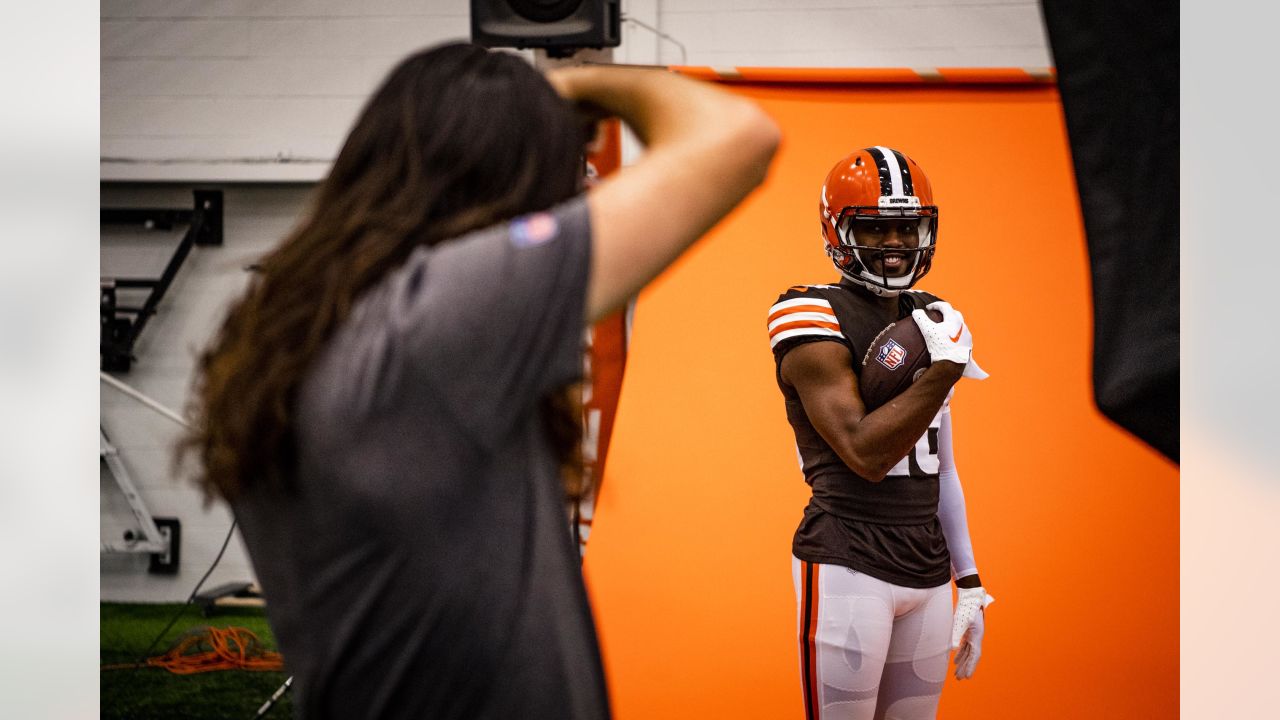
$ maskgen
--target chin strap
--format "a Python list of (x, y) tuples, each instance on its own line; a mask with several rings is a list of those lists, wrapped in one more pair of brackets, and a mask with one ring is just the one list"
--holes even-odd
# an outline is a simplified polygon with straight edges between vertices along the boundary
[(882, 297), (897, 297), (903, 290), (887, 288), (868, 281), (864, 278), (854, 274), (850, 274), (839, 262), (837, 255), (846, 256), (845, 252), (835, 249), (824, 241), (823, 245), (826, 253), (842, 276), (846, 279), (864, 288), (875, 295)]
[[(896, 297), (906, 290), (910, 289), (915, 285), (915, 281), (902, 288), (887, 288), (856, 274), (852, 274), (841, 265), (837, 256), (849, 257), (849, 254), (844, 251), (834, 248), (824, 241), (823, 245), (826, 253), (843, 277), (880, 297)], [(916, 265), (912, 267), (912, 274), (916, 272), (921, 258), (917, 257)], [(862, 262), (854, 255), (853, 261), (861, 266)]]
[(870, 282), (863, 278), (841, 271), (842, 276), (851, 281), (866, 289), (870, 292), (881, 297), (896, 297), (901, 294), (902, 290), (886, 288)]

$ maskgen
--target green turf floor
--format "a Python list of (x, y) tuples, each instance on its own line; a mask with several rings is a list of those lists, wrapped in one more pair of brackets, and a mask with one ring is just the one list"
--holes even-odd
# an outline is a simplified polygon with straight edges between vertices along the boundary
[[(259, 708), (286, 679), (285, 672), (255, 671), (218, 671), (180, 676), (159, 668), (101, 670), (100, 716), (104, 719), (162, 720), (251, 720)], [(182, 606), (175, 604), (134, 604), (102, 603), (100, 607), (100, 662), (103, 666), (135, 662)], [(202, 617), (199, 607), (187, 606), (173, 626), (148, 655), (162, 655), (186, 631), (204, 626), (245, 628), (253, 632), (268, 650), (277, 650), (263, 612), (258, 609), (219, 610), (210, 617)], [(292, 718), (291, 698), (287, 693), (265, 717), (275, 720)]]

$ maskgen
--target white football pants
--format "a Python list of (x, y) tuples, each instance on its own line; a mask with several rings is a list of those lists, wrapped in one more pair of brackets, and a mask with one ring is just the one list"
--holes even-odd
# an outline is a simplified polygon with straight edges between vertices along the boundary
[(952, 616), (950, 583), (927, 590), (894, 585), (842, 566), (804, 562), (793, 556), (793, 576), (798, 604), (798, 630), (806, 720), (932, 720), (935, 716), (947, 669)]

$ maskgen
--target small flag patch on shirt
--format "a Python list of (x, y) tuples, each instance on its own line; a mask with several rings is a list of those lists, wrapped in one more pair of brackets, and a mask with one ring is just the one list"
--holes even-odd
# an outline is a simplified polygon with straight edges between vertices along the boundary
[(545, 212), (540, 212), (518, 218), (511, 222), (509, 228), (509, 236), (513, 246), (521, 248), (539, 245), (555, 237), (558, 231), (558, 222), (554, 216)]

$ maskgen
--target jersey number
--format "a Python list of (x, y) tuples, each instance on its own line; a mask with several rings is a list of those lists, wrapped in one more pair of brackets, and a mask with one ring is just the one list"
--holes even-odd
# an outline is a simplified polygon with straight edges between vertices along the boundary
[[(939, 433), (939, 425), (933, 425), (919, 438), (906, 457), (899, 461), (889, 472), (888, 476), (897, 476), (908, 475), (917, 477), (938, 474), (940, 467), (940, 460), (938, 455)], [(939, 422), (935, 417), (935, 423)]]

